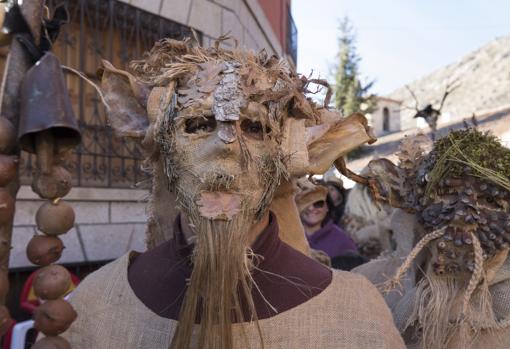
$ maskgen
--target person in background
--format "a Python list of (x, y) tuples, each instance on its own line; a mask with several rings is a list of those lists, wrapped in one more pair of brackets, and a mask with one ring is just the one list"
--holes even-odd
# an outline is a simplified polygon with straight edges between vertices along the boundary
[(346, 200), (348, 191), (343, 187), (343, 181), (339, 178), (335, 176), (325, 176), (324, 181), (325, 185), (328, 190), (328, 197), (330, 198), (332, 207), (330, 208), (329, 215), (335, 224), (340, 225), (341, 220), (344, 213)]
[(307, 238), (311, 248), (325, 252), (332, 259), (336, 257), (348, 253), (357, 252), (357, 248), (354, 242), (347, 233), (346, 233), (337, 225), (333, 221), (330, 215), (333, 205), (327, 197), (328, 191), (326, 187), (312, 183), (307, 179), (302, 179), (298, 184), (301, 190), (296, 196), (296, 201), (300, 214), (301, 221), (306, 232)]

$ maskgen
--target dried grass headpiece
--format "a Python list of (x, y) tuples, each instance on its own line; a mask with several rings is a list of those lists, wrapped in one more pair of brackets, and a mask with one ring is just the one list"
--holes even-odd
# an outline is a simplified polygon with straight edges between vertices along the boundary
[[(241, 78), (243, 92), (251, 99), (260, 103), (275, 102), (288, 106), (293, 117), (318, 120), (317, 106), (311, 99), (304, 97), (308, 93), (316, 93), (308, 88), (312, 84), (319, 85), (328, 89), (324, 105), (326, 106), (331, 96), (331, 89), (326, 81), (318, 79), (310, 79), (304, 76), (298, 76), (289, 66), (287, 61), (268, 54), (264, 49), (257, 53), (250, 51), (236, 48), (229, 50), (223, 48), (219, 45), (227, 37), (221, 37), (212, 47), (206, 48), (197, 45), (190, 39), (182, 41), (171, 39), (163, 39), (157, 42), (151, 50), (145, 54), (144, 59), (132, 61), (130, 67), (133, 74), (143, 82), (151, 86), (166, 86), (173, 81), (177, 81), (177, 88), (184, 88), (187, 80), (194, 75), (198, 74), (197, 81), (191, 82), (200, 85), (197, 92), (208, 93), (213, 91), (220, 78), (220, 71), (217, 65), (222, 62), (234, 62), (238, 67)], [(179, 101), (186, 102), (184, 97)]]

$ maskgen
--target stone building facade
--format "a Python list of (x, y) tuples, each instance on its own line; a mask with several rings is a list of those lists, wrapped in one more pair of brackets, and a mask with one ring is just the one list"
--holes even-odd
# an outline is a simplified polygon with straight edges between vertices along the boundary
[[(106, 58), (117, 66), (123, 66), (130, 60), (138, 57), (158, 39), (165, 36), (180, 38), (191, 35), (191, 29), (196, 31), (204, 46), (211, 45), (216, 37), (228, 33), (237, 40), (238, 45), (256, 50), (264, 49), (295, 64), (297, 32), (290, 13), (290, 0), (107, 0), (103, 1), (83, 0), (67, 0), (72, 21), (62, 30), (54, 50), (64, 64), (82, 71), (92, 80), (101, 58)], [(136, 145), (116, 138), (109, 127), (102, 107), (93, 89), (75, 76), (66, 73), (66, 81), (83, 136), (83, 143), (66, 161), (67, 167), (72, 171), (75, 181), (73, 189), (64, 199), (71, 203), (76, 213), (76, 223), (74, 229), (61, 237), (66, 247), (60, 262), (69, 265), (76, 263), (112, 260), (132, 249), (140, 251), (145, 250), (146, 202), (149, 194), (146, 177), (140, 170), (142, 155)], [(25, 256), (25, 247), (32, 236), (36, 234), (35, 213), (42, 202), (30, 188), (34, 158), (24, 152), (20, 168), (21, 188), (17, 197), (10, 266), (13, 270), (32, 266)], [(0, 69), (3, 65), (8, 52), (0, 50)]]
[(203, 43), (206, 47), (211, 44), (213, 40), (223, 34), (228, 33), (238, 41), (239, 45), (258, 50), (265, 48), (271, 53), (281, 56), (285, 56), (291, 51), (287, 47), (287, 19), (290, 9), (290, 0), (167, 0), (120, 0), (126, 3), (144, 10), (187, 26), (201, 32), (203, 36)]

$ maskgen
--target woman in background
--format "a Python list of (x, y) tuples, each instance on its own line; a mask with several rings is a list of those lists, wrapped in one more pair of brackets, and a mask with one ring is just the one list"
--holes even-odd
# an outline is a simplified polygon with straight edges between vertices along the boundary
[(328, 190), (325, 186), (310, 184), (311, 185), (301, 186), (301, 190), (296, 197), (296, 201), (300, 214), (301, 221), (305, 230), (307, 238), (311, 248), (325, 252), (331, 259), (347, 254), (357, 254), (357, 248), (350, 236), (334, 223), (330, 215), (330, 207), (333, 207), (331, 201), (327, 198)]
[(324, 178), (325, 184), (328, 190), (328, 196), (330, 200), (329, 207), (329, 215), (333, 222), (339, 226), (341, 226), (340, 222), (344, 213), (345, 207), (348, 191), (343, 187), (343, 183), (341, 179), (333, 176), (329, 176)]

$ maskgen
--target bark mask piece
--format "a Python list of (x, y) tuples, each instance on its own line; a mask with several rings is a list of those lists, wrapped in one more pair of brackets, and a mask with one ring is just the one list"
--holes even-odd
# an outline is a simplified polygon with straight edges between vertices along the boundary
[(374, 192), (375, 197), (373, 198), (377, 201), (381, 201), (389, 204), (394, 207), (401, 208), (408, 212), (414, 212), (413, 207), (404, 207), (403, 205), (404, 201), (401, 195), (402, 185), (403, 183), (401, 169), (390, 161), (384, 158), (382, 159), (373, 160), (369, 162), (368, 167), (370, 172), (368, 176), (370, 181), (374, 184), (375, 191)]
[(239, 121), (240, 109), (247, 104), (240, 89), (240, 80), (237, 71), (239, 64), (225, 63), (226, 67), (223, 71), (223, 77), (220, 81), (218, 86), (215, 90), (214, 94), (213, 113), (217, 121)]
[(234, 124), (230, 123), (224, 123), (226, 124), (221, 123), (218, 127), (219, 128), (218, 132), (218, 136), (224, 143), (229, 144), (234, 142), (237, 138), (237, 134), (236, 129)]
[(305, 119), (290, 117), (285, 120), (282, 146), (288, 158), (288, 169), (290, 176), (298, 178), (306, 174), (323, 174), (333, 165), (335, 161), (354, 149), (365, 143), (371, 144), (376, 141), (365, 117), (357, 113), (342, 119), (340, 114), (326, 109), (319, 110), (320, 120), (318, 124), (307, 126)]
[(230, 220), (241, 211), (241, 201), (242, 199), (240, 195), (231, 193), (215, 192), (202, 192), (198, 201), (199, 211), (203, 217), (211, 219)]
[(147, 113), (148, 119), (151, 124), (155, 123), (160, 116), (164, 115), (165, 111), (171, 103), (172, 97), (174, 96), (175, 82), (171, 82), (168, 86), (163, 87), (157, 86), (152, 89), (149, 95), (147, 103)]
[(287, 168), (292, 177), (298, 177), (306, 175), (309, 164), (308, 149), (307, 144), (302, 140), (306, 138), (307, 130), (305, 126), (305, 120), (303, 119), (287, 118), (284, 123), (284, 131), (282, 139), (282, 146), (287, 156)]

